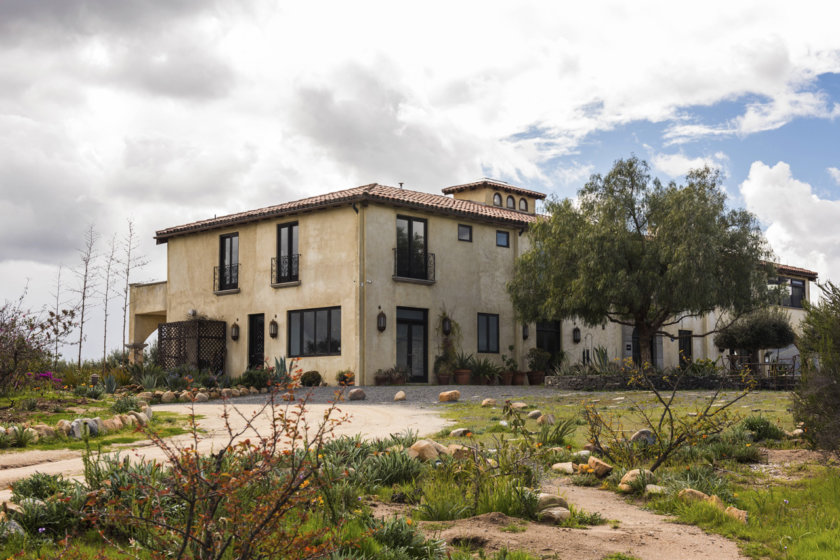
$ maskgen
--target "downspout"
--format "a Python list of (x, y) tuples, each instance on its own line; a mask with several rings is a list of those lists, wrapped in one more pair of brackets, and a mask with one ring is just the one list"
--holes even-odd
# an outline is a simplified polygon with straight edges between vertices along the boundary
[[(513, 327), (514, 354), (518, 362), (521, 366), (520, 358), (524, 356), (524, 342), (521, 336), (521, 324), (520, 326), (514, 318)], [(512, 253), (513, 259), (511, 272), (515, 271), (515, 264), (519, 254), (519, 239), (523, 233), (524, 229), (520, 229), (517, 236), (513, 236), (513, 249)], [(516, 314), (511, 298), (508, 298), (515, 318)], [(513, 279), (513, 273), (510, 278)]]
[(357, 207), (354, 203), (353, 208), (356, 212), (358, 216), (358, 231), (357, 235), (358, 239), (358, 258), (357, 260), (359, 269), (358, 288), (358, 300), (359, 304), (358, 313), (358, 338), (357, 361), (357, 376), (359, 385), (366, 385), (366, 379), (364, 378), (365, 372), (366, 325), (365, 315), (366, 303), (366, 263), (365, 258), (366, 254), (365, 239), (366, 224), (365, 220), (366, 214), (366, 205), (362, 204)]

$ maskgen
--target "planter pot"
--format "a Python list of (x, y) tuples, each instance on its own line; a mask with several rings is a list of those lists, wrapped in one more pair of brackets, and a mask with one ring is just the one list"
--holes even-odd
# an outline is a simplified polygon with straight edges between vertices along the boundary
[(397, 377), (393, 379), (392, 384), (395, 385), (405, 385), (406, 381), (406, 377), (400, 376), (402, 377)]
[(384, 376), (376, 376), (374, 377), (375, 385), (378, 386), (382, 386), (387, 385), (388, 381), (389, 378)]
[(471, 370), (465, 369), (457, 369), (453, 372), (454, 378), (454, 383), (464, 385), (469, 384), (471, 376)]
[(451, 375), (448, 373), (439, 373), (437, 374), (438, 384), (441, 385), (449, 385), (450, 383), (450, 379)]
[(527, 374), (529, 385), (543, 385), (545, 380), (545, 371), (529, 371)]
[(511, 384), (514, 385), (525, 385), (525, 380), (527, 375), (526, 372), (513, 372)]
[(499, 380), (499, 385), (509, 385), (512, 383), (512, 379), (515, 372), (509, 371), (503, 371)]

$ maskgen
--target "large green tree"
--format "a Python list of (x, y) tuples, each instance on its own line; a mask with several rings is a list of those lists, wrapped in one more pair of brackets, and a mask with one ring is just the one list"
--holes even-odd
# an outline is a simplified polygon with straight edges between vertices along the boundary
[(768, 299), (769, 250), (754, 216), (743, 209), (728, 209), (719, 173), (706, 168), (688, 172), (684, 186), (651, 179), (647, 163), (635, 157), (617, 161), (606, 176), (594, 175), (579, 192), (578, 200), (549, 201), (546, 206), (548, 216), (530, 228), (531, 248), (517, 261), (515, 275), (508, 288), (519, 316), (526, 320), (579, 318), (590, 325), (612, 322), (636, 328), (643, 363), (651, 363), (650, 342), (656, 333), (688, 316), (699, 316), (716, 309), (730, 311), (733, 318), (767, 303)]

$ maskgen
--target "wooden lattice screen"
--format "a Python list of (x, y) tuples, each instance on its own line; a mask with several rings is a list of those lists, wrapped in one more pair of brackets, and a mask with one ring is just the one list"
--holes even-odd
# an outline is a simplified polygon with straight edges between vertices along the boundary
[(186, 365), (199, 370), (209, 370), (213, 372), (224, 372), (226, 345), (226, 323), (221, 321), (201, 319), (187, 321), (164, 323), (158, 325), (158, 341), (159, 361), (164, 369), (169, 369)]

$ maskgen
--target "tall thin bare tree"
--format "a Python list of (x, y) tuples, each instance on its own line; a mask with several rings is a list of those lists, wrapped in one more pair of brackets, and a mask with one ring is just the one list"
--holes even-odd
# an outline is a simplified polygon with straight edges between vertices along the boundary
[(80, 284), (74, 291), (79, 297), (78, 309), (80, 314), (78, 325), (79, 329), (78, 350), (78, 367), (82, 366), (82, 352), (84, 340), (84, 328), (87, 320), (86, 312), (91, 304), (89, 298), (94, 290), (96, 282), (95, 270), (96, 266), (96, 243), (99, 237), (93, 224), (89, 224), (84, 236), (84, 245), (79, 251), (81, 264), (76, 271)]
[(107, 368), (107, 342), (109, 307), (109, 302), (113, 293), (113, 284), (115, 277), (117, 260), (116, 256), (117, 250), (117, 237), (115, 233), (111, 238), (102, 268), (102, 277), (104, 281), (104, 288), (101, 293), (103, 308), (104, 323), (103, 326), (103, 352), (102, 365), (103, 379)]
[(123, 256), (120, 262), (122, 266), (122, 276), (124, 281), (123, 294), (123, 323), (122, 328), (123, 348), (127, 343), (127, 336), (126, 329), (129, 306), (130, 284), (131, 276), (133, 272), (145, 266), (148, 262), (145, 256), (137, 253), (140, 245), (135, 233), (134, 222), (130, 217), (127, 221), (128, 229), (127, 233), (123, 239)]
[[(63, 265), (59, 264), (58, 269), (56, 274), (55, 291), (51, 294), (54, 298), (54, 303), (52, 309), (53, 316), (57, 317), (61, 316), (63, 308), (66, 310), (67, 302), (61, 298), (63, 289), (62, 278)], [(60, 337), (55, 337), (54, 341), (53, 358), (53, 367), (56, 369), (59, 356)]]

